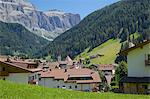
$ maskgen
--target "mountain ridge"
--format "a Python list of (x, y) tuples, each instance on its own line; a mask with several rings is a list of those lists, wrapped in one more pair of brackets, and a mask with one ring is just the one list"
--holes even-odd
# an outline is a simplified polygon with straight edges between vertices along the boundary
[(69, 29), (79, 23), (81, 19), (80, 20), (80, 15), (78, 14), (67, 13), (63, 12), (62, 14), (58, 14), (59, 10), (47, 11), (52, 14), (51, 15), (51, 16), (44, 14), (47, 12), (38, 11), (35, 6), (28, 1), (26, 0), (0, 0), (0, 20), (4, 22), (11, 23), (17, 23), (21, 24), (27, 28), (32, 32), (39, 36), (43, 37), (44, 38), (52, 41), (53, 39), (65, 31)]
[(42, 49), (46, 49), (44, 53), (42, 50), (35, 53), (35, 56), (40, 57), (42, 57), (49, 54), (54, 58), (55, 58), (60, 55), (62, 55), (62, 57), (66, 57), (68, 55), (72, 57), (73, 58), (84, 51), (86, 48), (90, 47), (90, 50), (98, 46), (104, 42), (110, 39), (114, 39), (118, 38), (121, 39), (121, 42), (126, 40), (128, 36), (128, 34), (132, 34), (133, 33), (138, 32), (142, 35), (141, 39), (145, 39), (149, 37), (148, 34), (150, 31), (150, 12), (149, 14), (150, 8), (150, 1), (148, 0), (124, 0), (105, 7), (92, 13), (82, 20), (80, 23), (56, 38), (52, 43)]

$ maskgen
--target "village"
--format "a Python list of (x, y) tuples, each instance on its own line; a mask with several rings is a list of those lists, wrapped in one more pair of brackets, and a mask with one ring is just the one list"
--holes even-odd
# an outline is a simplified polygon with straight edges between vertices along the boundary
[[(91, 66), (93, 68), (88, 68), (84, 66), (82, 60), (72, 60), (68, 55), (65, 60), (61, 60), (60, 56), (59, 58), (58, 56), (58, 60), (54, 62), (50, 62), (45, 60), (39, 59), (21, 59), (18, 57), (2, 56), (1, 54), (0, 59), (0, 79), (2, 80), (6, 80), (11, 81), (17, 83), (21, 83), (34, 85), (47, 87), (50, 88), (60, 88), (68, 90), (72, 90), (88, 92), (105, 92), (109, 91), (108, 87), (104, 86), (103, 83), (107, 84), (108, 86), (112, 86), (112, 82), (115, 76), (115, 72), (118, 65), (114, 64), (99, 64)], [(118, 55), (123, 55), (127, 56), (128, 71), (127, 76), (122, 77), (119, 82), (119, 87), (117, 91), (118, 92), (122, 93), (139, 94), (150, 94), (150, 42), (149, 40), (143, 41), (145, 42), (140, 43), (118, 53)], [(104, 76), (103, 79), (101, 76), (99, 72), (99, 71), (103, 72)]]

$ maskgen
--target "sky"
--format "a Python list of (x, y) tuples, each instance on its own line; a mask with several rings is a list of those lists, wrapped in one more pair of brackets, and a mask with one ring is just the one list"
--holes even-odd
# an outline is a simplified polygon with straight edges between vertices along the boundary
[(75, 13), (76, 14), (80, 14), (80, 15), (82, 19), (86, 16), (94, 11), (102, 8), (106, 6), (107, 5), (109, 5), (118, 1), (120, 0), (29, 0), (31, 3), (35, 5), (38, 10), (43, 11), (47, 11), (52, 9), (56, 9), (61, 10), (65, 12)]

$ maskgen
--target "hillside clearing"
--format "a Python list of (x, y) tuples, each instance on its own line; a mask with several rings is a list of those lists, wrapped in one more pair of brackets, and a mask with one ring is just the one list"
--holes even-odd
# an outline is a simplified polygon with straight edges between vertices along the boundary
[(88, 52), (89, 48), (88, 48), (82, 53), (76, 57), (77, 61), (79, 58), (88, 58), (93, 55), (97, 55), (98, 54), (103, 55), (105, 56), (94, 58), (95, 59), (90, 59), (91, 64), (113, 64), (117, 56), (115, 55), (120, 51), (121, 47), (121, 44), (119, 39), (111, 39), (109, 40), (97, 47), (92, 50), (93, 51)]

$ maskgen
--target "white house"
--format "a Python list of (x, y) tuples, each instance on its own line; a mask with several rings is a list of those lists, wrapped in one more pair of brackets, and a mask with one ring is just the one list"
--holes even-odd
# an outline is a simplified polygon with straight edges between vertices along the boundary
[(102, 81), (101, 80), (99, 76), (98, 72), (93, 71), (89, 69), (51, 69), (47, 71), (40, 72), (41, 76), (41, 78), (39, 82), (39, 85), (48, 87), (53, 88), (61, 88), (74, 90), (87, 91), (92, 91), (100, 85), (98, 84)]
[(30, 79), (29, 80), (29, 76), (35, 75), (34, 76), (38, 74), (36, 72), (41, 70), (37, 69), (31, 69), (25, 68), (20, 65), (15, 64), (10, 62), (0, 61), (0, 79), (5, 80), (7, 80), (19, 83), (24, 83), (29, 84), (27, 83), (32, 83)]
[(120, 83), (122, 84), (122, 90), (126, 93), (149, 93), (150, 91), (150, 41), (148, 40), (144, 42), (134, 46), (128, 49), (121, 52), (120, 54), (123, 55), (127, 55), (128, 71), (128, 76), (121, 79)]

